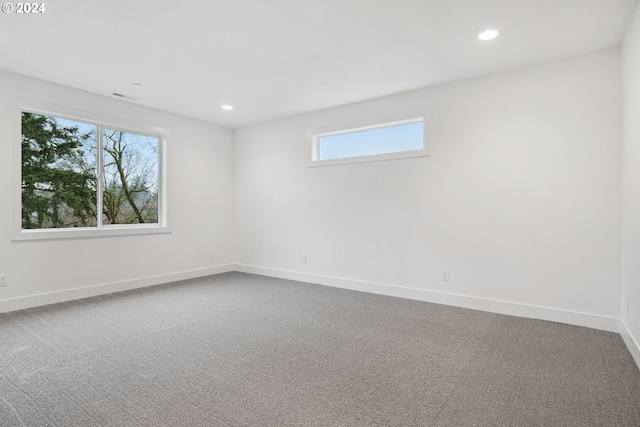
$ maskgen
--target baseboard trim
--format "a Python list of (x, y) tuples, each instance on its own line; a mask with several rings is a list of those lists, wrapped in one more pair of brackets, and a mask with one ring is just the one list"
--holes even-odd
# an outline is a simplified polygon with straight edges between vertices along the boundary
[(13, 311), (40, 306), (74, 300), (117, 292), (178, 281), (191, 279), (211, 275), (234, 271), (233, 264), (222, 265), (167, 274), (151, 276), (140, 278), (65, 290), (31, 295), (8, 299), (4, 300), (0, 300), (0, 313)]
[(115, 282), (95, 285), (85, 287), (0, 300), (0, 313), (7, 312), (117, 292), (234, 271), (242, 272), (329, 286), (384, 295), (411, 299), (503, 314), (552, 321), (620, 333), (625, 341), (638, 365), (640, 366), (640, 347), (637, 340), (633, 337), (624, 323), (618, 318), (603, 316), (511, 302), (393, 285), (298, 272), (244, 264), (226, 264), (217, 266)]
[(370, 282), (277, 269), (244, 264), (234, 264), (234, 270), (236, 271), (323, 285), (390, 296), (399, 297), (441, 304), (521, 317), (531, 318), (551, 321), (619, 333), (620, 329), (620, 319), (618, 318), (564, 310), (471, 296), (404, 287), (380, 283)]
[(640, 369), (640, 341), (636, 339), (630, 331), (624, 320), (620, 319), (620, 334), (622, 338), (629, 350), (639, 369)]

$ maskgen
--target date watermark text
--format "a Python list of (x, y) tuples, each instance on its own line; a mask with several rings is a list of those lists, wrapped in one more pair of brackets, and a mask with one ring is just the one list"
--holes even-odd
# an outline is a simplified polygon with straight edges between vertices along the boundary
[(2, 11), (7, 14), (15, 13), (16, 14), (40, 14), (45, 13), (46, 9), (45, 7), (45, 3), (3, 3), (2, 6)]

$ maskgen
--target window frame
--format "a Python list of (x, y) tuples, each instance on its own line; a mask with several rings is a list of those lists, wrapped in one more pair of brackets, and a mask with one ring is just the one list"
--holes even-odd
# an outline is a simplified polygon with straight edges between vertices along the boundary
[[(170, 233), (167, 218), (166, 154), (168, 130), (160, 127), (147, 125), (122, 119), (109, 117), (102, 115), (55, 105), (51, 105), (29, 101), (16, 104), (16, 119), (13, 133), (12, 178), (12, 241), (19, 241), (86, 238)], [(98, 188), (97, 205), (97, 225), (92, 227), (47, 228), (39, 229), (22, 229), (22, 115), (23, 111), (55, 118), (70, 120), (97, 126), (99, 130), (97, 135), (102, 138), (101, 132), (103, 128), (157, 138), (158, 142), (158, 222), (151, 224), (102, 224), (102, 186)], [(97, 166), (100, 178), (104, 172), (102, 168), (103, 154), (99, 149)]]
[[(430, 157), (428, 132), (430, 120), (428, 112), (415, 112), (404, 114), (360, 121), (330, 126), (308, 131), (308, 139), (311, 150), (311, 160), (308, 167), (318, 167), (349, 164), (423, 157)], [(422, 149), (378, 154), (357, 156), (323, 160), (319, 159), (320, 138), (324, 137), (354, 133), (377, 129), (393, 127), (417, 122), (421, 122), (423, 126), (423, 145)]]

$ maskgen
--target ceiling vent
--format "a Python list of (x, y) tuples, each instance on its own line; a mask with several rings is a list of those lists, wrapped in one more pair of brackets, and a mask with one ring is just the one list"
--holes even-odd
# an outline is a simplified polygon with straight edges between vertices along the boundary
[(134, 97), (117, 92), (112, 92), (112, 95), (117, 97), (126, 99), (134, 101), (138, 100), (139, 98)]

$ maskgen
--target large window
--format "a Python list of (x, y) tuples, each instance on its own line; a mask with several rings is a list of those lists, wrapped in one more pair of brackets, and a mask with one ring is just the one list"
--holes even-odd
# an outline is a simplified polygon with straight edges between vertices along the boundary
[(319, 165), (337, 164), (424, 156), (428, 155), (426, 151), (424, 121), (422, 117), (390, 121), (378, 122), (347, 126), (340, 126), (328, 129), (310, 132), (312, 151), (312, 166)]
[(73, 229), (98, 230), (113, 228), (128, 229), (163, 225), (162, 176), (163, 136), (146, 133), (95, 122), (78, 120), (27, 111), (22, 111), (21, 120), (21, 231)]

